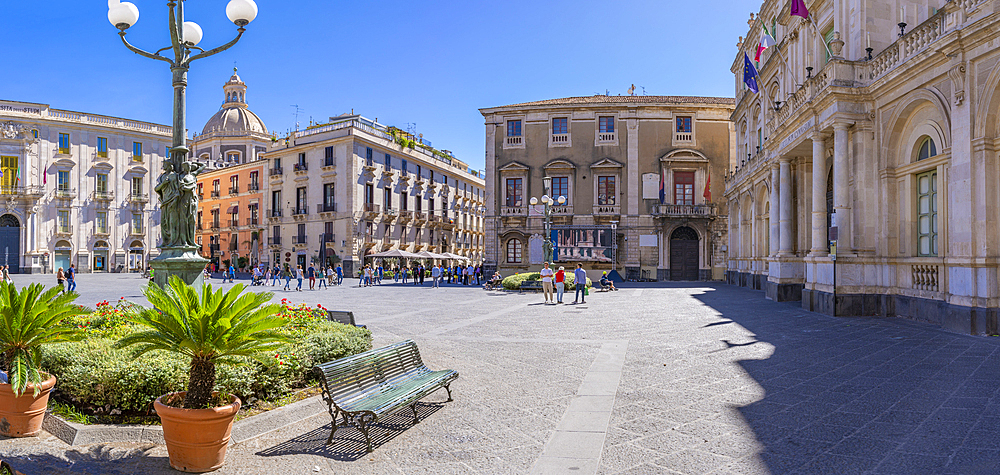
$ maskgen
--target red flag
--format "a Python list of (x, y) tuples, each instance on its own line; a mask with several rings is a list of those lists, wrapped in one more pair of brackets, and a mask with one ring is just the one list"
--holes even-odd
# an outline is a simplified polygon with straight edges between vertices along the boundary
[(805, 19), (809, 18), (808, 17), (809, 13), (806, 7), (804, 0), (791, 0), (790, 13), (791, 16), (799, 16)]
[(47, 166), (46, 166), (43, 172), (43, 184), (47, 184)]
[(711, 180), (711, 176), (709, 173), (706, 183), (703, 195), (706, 201), (706, 203), (710, 203), (712, 201), (711, 196), (711, 191), (710, 186)]

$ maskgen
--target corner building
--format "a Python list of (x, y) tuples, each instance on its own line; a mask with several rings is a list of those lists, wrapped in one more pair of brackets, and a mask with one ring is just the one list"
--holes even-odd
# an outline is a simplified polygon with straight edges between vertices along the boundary
[(269, 261), (282, 265), (307, 267), (311, 263), (331, 264), (340, 258), (346, 276), (354, 276), (369, 255), (388, 250), (399, 249), (414, 252), (453, 253), (467, 258), (474, 264), (482, 263), (484, 238), (483, 217), (485, 184), (480, 175), (445, 151), (433, 149), (424, 141), (395, 128), (382, 125), (358, 115), (332, 117), (329, 123), (312, 126), (275, 143), (263, 156), (268, 161), (265, 224)]
[[(727, 279), (732, 283), (764, 290), (769, 299), (800, 302), (804, 308), (829, 314), (900, 316), (931, 322), (958, 333), (996, 334), (1000, 291), (996, 256), (1000, 253), (1000, 196), (997, 185), (1000, 180), (1000, 53), (997, 49), (1000, 1), (986, 0), (892, 2), (884, 1), (815, 1), (808, 5), (811, 21), (789, 15), (787, 2), (764, 1), (733, 64), (738, 103), (732, 117), (736, 125), (739, 162), (727, 177), (725, 194), (731, 205)], [(743, 86), (744, 52), (753, 59), (764, 22), (779, 44), (765, 51), (759, 63), (761, 92), (755, 95)]]
[(507, 275), (541, 268), (544, 257), (544, 205), (529, 205), (531, 197), (542, 198), (545, 176), (551, 180), (549, 197), (566, 196), (566, 204), (552, 206), (553, 260), (571, 269), (580, 261), (588, 271), (617, 270), (629, 280), (700, 280), (723, 279), (725, 266), (726, 202), (722, 195), (724, 175), (734, 155), (734, 134), (730, 116), (734, 108), (733, 98), (649, 96), (594, 96), (544, 100), (480, 110), (486, 124), (487, 232), (485, 269)]

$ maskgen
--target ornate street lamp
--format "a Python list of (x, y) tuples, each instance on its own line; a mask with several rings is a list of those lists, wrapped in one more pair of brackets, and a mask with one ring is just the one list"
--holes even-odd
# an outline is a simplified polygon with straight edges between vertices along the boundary
[[(126, 31), (138, 21), (139, 11), (133, 3), (109, 0), (108, 20), (118, 29), (123, 44), (130, 50), (144, 57), (169, 62), (174, 90), (172, 145), (155, 188), (161, 202), (161, 255), (149, 262), (154, 271), (156, 284), (165, 285), (168, 275), (178, 275), (189, 284), (201, 283), (204, 266), (209, 261), (196, 254), (199, 247), (195, 240), (196, 216), (197, 212), (196, 178), (205, 165), (186, 159), (189, 151), (186, 147), (186, 98), (187, 72), (192, 61), (214, 55), (235, 45), (245, 31), (245, 26), (255, 19), (258, 9), (253, 0), (231, 0), (226, 8), (227, 17), (238, 27), (238, 35), (231, 41), (214, 49), (206, 50), (197, 46), (203, 36), (201, 27), (195, 23), (184, 20), (184, 0), (168, 0), (171, 45), (150, 53), (135, 47), (125, 39)], [(159, 54), (167, 50), (173, 50), (173, 59)]]
[(543, 178), (544, 189), (544, 193), (540, 200), (533, 196), (529, 201), (532, 206), (537, 205), (539, 201), (543, 202), (544, 226), (544, 240), (543, 242), (544, 262), (553, 262), (553, 245), (551, 239), (551, 223), (552, 207), (556, 202), (560, 205), (566, 204), (566, 196), (560, 196), (554, 200), (549, 197), (551, 178), (547, 176)]

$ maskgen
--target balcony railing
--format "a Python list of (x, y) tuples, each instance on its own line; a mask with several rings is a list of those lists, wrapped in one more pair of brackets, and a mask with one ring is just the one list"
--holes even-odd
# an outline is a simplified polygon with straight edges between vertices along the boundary
[(146, 230), (142, 227), (133, 225), (134, 226), (130, 226), (130, 234), (133, 235), (137, 236), (144, 235)]
[(302, 215), (306, 215), (308, 214), (308, 210), (305, 206), (300, 208), (293, 208), (292, 210), (292, 214), (293, 216)]
[(335, 162), (334, 158), (330, 157), (326, 157), (324, 161), (324, 167), (328, 167), (335, 166)]
[(128, 196), (128, 201), (134, 203), (145, 203), (149, 201), (149, 195), (140, 193), (133, 193)]
[(620, 205), (594, 205), (593, 210), (593, 215), (620, 215)]
[(132, 163), (143, 163), (144, 159), (143, 155), (133, 155), (131, 159)]
[(234, 228), (238, 227), (239, 226), (239, 222), (238, 218), (236, 218), (229, 221), (229, 227)]
[(105, 236), (109, 235), (109, 232), (107, 227), (96, 227), (95, 225), (95, 229), (94, 234), (98, 236)]
[(259, 191), (260, 189), (259, 183), (251, 182), (248, 186), (248, 191), (252, 192)]
[(229, 194), (231, 195), (235, 195), (239, 193), (239, 187), (237, 186), (233, 186), (229, 188)]
[(33, 197), (39, 197), (45, 194), (42, 186), (34, 186), (0, 187), (0, 195), (16, 195), (21, 196), (25, 195)]
[(400, 210), (398, 213), (399, 220), (403, 221), (407, 221), (413, 219), (413, 212), (408, 210)]
[(603, 133), (598, 133), (597, 140), (598, 143), (612, 143), (617, 141), (617, 137), (615, 132), (601, 132)]
[(569, 140), (570, 136), (567, 132), (567, 134), (552, 134), (550, 140), (552, 144), (560, 145), (565, 144), (569, 144), (570, 142)]
[(427, 220), (427, 213), (420, 211), (414, 211), (413, 214), (413, 219), (418, 222), (422, 222)]
[(283, 169), (281, 168), (273, 168), (269, 170), (269, 176), (278, 176), (283, 174)]
[(293, 244), (306, 244), (307, 242), (307, 236), (303, 235), (299, 236), (293, 236)]
[(94, 191), (92, 194), (92, 199), (96, 201), (113, 201), (115, 195), (114, 191)]
[(674, 142), (691, 142), (693, 139), (693, 133), (689, 132), (675, 132), (674, 138)]
[(268, 217), (274, 218), (278, 218), (282, 216), (282, 210), (280, 209), (273, 209), (268, 213)]
[(296, 163), (294, 166), (294, 171), (297, 172), (303, 172), (308, 170), (308, 168), (307, 163), (303, 162), (304, 163)]
[(71, 235), (73, 231), (73, 229), (71, 225), (57, 225), (55, 231), (56, 235)]
[(214, 221), (210, 226), (210, 230), (214, 232), (218, 232), (220, 228), (220, 222), (218, 221)]
[(281, 244), (281, 239), (280, 235), (275, 237), (269, 237), (268, 240), (268, 245), (271, 246), (280, 246)]
[(522, 136), (507, 136), (505, 142), (506, 146), (520, 146), (524, 144)]
[(210, 194), (211, 198), (219, 198), (220, 196), (220, 191), (214, 190), (216, 191), (211, 191)]
[(527, 208), (522, 206), (506, 206), (501, 208), (501, 216), (523, 216), (527, 215)]
[(72, 199), (76, 197), (76, 190), (74, 189), (65, 188), (59, 189), (58, 187), (55, 191), (55, 197), (61, 199)]
[(317, 205), (317, 213), (336, 212), (337, 208), (336, 203), (321, 203)]
[(251, 217), (247, 217), (249, 218), (246, 218), (246, 225), (249, 226), (258, 226), (259, 224), (258, 218)]
[(379, 213), (380, 209), (380, 205), (373, 203), (364, 203), (363, 206), (363, 211), (366, 213), (371, 213), (375, 214)]
[(660, 204), (655, 206), (653, 213), (654, 216), (669, 217), (712, 217), (716, 215), (716, 204), (689, 205), (667, 204)]
[(375, 236), (371, 233), (365, 233), (363, 236), (364, 242), (369, 244), (375, 242)]

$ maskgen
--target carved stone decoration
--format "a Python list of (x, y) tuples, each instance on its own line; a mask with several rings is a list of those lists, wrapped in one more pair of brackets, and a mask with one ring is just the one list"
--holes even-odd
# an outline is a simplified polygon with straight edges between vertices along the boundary
[(961, 105), (965, 97), (965, 79), (966, 67), (965, 62), (960, 62), (948, 71), (948, 75), (952, 82), (953, 88), (953, 104), (957, 106)]
[(8, 121), (0, 125), (0, 133), (4, 139), (14, 139), (23, 138), (20, 136), (26, 135), (27, 129), (24, 125), (16, 123), (12, 121)]
[(829, 42), (829, 46), (833, 57), (838, 58), (842, 58), (842, 54), (845, 43), (841, 38), (839, 31), (835, 31), (833, 34), (833, 39)]

